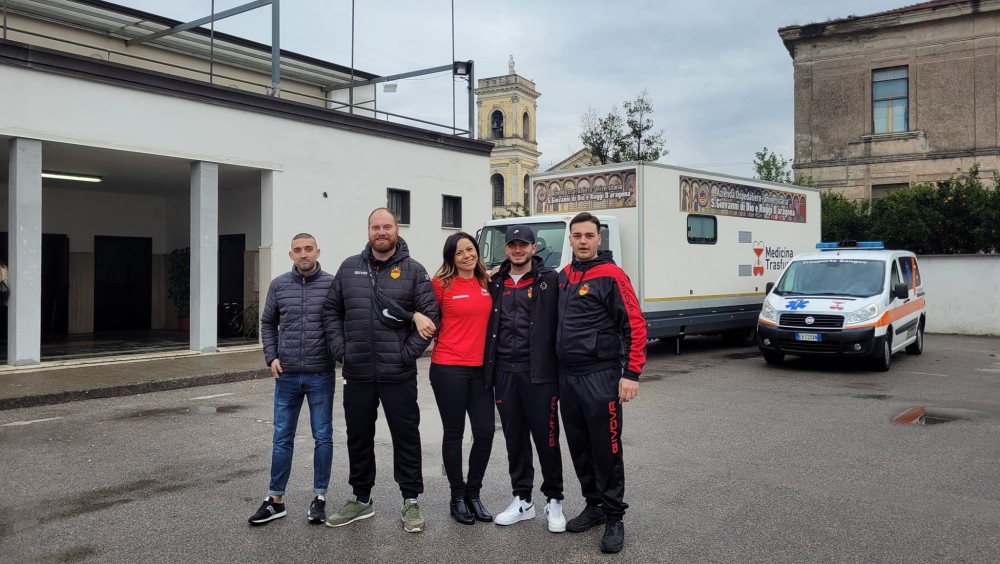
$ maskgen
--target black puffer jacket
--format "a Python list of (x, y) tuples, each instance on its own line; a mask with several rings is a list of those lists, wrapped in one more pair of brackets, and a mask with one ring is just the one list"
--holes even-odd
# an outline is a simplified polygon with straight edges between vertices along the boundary
[(261, 317), (261, 334), (266, 363), (269, 367), (275, 358), (280, 359), (282, 370), (290, 373), (313, 372), (332, 372), (334, 367), (321, 317), (323, 304), (334, 280), (334, 275), (318, 269), (305, 278), (294, 269), (277, 277), (270, 283)]
[(399, 329), (391, 329), (376, 319), (373, 298), (373, 277), (377, 277), (377, 282), (382, 291), (408, 312), (419, 311), (438, 324), (439, 316), (437, 302), (429, 276), (423, 266), (410, 257), (406, 243), (400, 238), (394, 255), (380, 265), (372, 256), (370, 244), (359, 254), (346, 259), (337, 272), (323, 308), (323, 321), (328, 335), (332, 358), (344, 361), (343, 376), (346, 381), (399, 382), (416, 375), (416, 361), (431, 342), (419, 335), (411, 322)]
[[(524, 359), (530, 362), (530, 379), (532, 383), (550, 383), (558, 380), (558, 366), (555, 350), (555, 343), (558, 320), (559, 274), (551, 268), (543, 265), (541, 257), (534, 256), (531, 269), (521, 280), (530, 284), (530, 296), (523, 296), (530, 300), (527, 333), (521, 336), (528, 344), (528, 350), (523, 351)], [(503, 296), (513, 282), (509, 277), (511, 265), (509, 259), (502, 263), (497, 274), (492, 277), (488, 287), (494, 301), (487, 332), (484, 356), (484, 370), (485, 382), (488, 387), (494, 384), (499, 344), (499, 330), (501, 318), (501, 308), (513, 308), (513, 295)]]

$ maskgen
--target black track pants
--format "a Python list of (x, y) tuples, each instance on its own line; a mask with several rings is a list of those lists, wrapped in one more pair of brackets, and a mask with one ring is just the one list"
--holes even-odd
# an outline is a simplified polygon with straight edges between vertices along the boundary
[(417, 402), (417, 382), (415, 376), (399, 383), (357, 382), (346, 382), (343, 388), (349, 467), (349, 482), (355, 495), (364, 496), (371, 493), (376, 478), (376, 459), (374, 451), (374, 444), (378, 407), (381, 402), (391, 434), (393, 446), (394, 477), (404, 498), (414, 498), (423, 492), (421, 449), (419, 430), (420, 411)]
[(534, 476), (531, 444), (533, 440), (539, 459), (542, 476), (541, 492), (548, 498), (563, 500), (562, 462), (559, 440), (558, 403), (559, 388), (557, 382), (532, 384), (528, 372), (507, 372), (497, 371), (494, 386), (495, 403), (501, 419), (507, 449), (512, 488), (512, 494), (526, 500), (531, 498)]
[(560, 399), (564, 430), (576, 473), (581, 483), (581, 488), (588, 505), (602, 504), (607, 515), (611, 517), (621, 517), (628, 506), (624, 501), (624, 488), (625, 484), (622, 441), (623, 415), (618, 396), (618, 387), (622, 369), (616, 368), (579, 376), (562, 373), (560, 377)]
[[(484, 386), (483, 366), (465, 366), (445, 365), (432, 363), (429, 370), (431, 384), (443, 425), (442, 456), (449, 483), (452, 498), (466, 497), (479, 498), (483, 479), (491, 454), (495, 429), (495, 418), (492, 405), (492, 392)], [(463, 479), (463, 466), (462, 453), (466, 416), (468, 414), (473, 437), (473, 441), (469, 456), (467, 481)]]

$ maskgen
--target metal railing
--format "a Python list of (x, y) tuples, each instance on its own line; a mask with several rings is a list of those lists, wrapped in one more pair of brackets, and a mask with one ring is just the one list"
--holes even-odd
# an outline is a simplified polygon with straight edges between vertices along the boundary
[[(470, 88), (470, 129), (459, 128), (453, 124), (445, 124), (378, 109), (372, 106), (376, 101), (370, 100), (357, 103), (343, 102), (331, 99), (328, 92), (341, 88), (351, 88), (350, 83), (343, 85), (318, 84), (314, 81), (292, 79), (296, 85), (305, 85), (319, 93), (314, 94), (295, 87), (281, 89), (277, 88), (273, 76), (278, 70), (272, 72), (272, 81), (268, 83), (217, 72), (215, 64), (232, 65), (239, 64), (224, 57), (210, 57), (205, 61), (208, 70), (193, 65), (176, 63), (159, 58), (141, 55), (130, 51), (53, 35), (9, 25), (7, 0), (2, 0), (2, 38), (7, 41), (10, 32), (31, 38), (35, 38), (87, 49), (103, 55), (109, 63), (114, 56), (120, 64), (146, 63), (169, 69), (165, 72), (182, 76), (186, 73), (201, 77), (203, 81), (217, 86), (230, 87), (217, 81), (229, 81), (240, 90), (255, 91), (278, 98), (301, 101), (333, 111), (370, 113), (377, 119), (406, 124), (418, 124), (435, 128), (441, 132), (472, 138), (473, 119), (471, 93)], [(355, 83), (353, 88), (384, 81), (374, 78), (372, 82)], [(164, 49), (177, 50), (159, 43), (150, 43)], [(310, 72), (300, 65), (293, 65), (303, 72)], [(120, 39), (127, 49), (130, 40)], [(194, 57), (190, 54), (178, 53), (182, 56)], [(261, 71), (244, 69), (252, 73)]]

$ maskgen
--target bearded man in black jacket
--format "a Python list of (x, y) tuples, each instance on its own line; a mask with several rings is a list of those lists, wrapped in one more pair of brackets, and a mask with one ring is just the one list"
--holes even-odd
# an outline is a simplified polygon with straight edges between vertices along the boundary
[(377, 407), (382, 404), (393, 442), (394, 476), (404, 500), (401, 512), (404, 531), (419, 532), (426, 526), (416, 499), (423, 489), (417, 396), (416, 361), (429, 345), (438, 316), (438, 306), (430, 279), (424, 267), (410, 257), (406, 243), (398, 235), (398, 221), (388, 208), (378, 208), (369, 215), (369, 241), (362, 253), (348, 258), (340, 265), (323, 309), (323, 318), (332, 358), (343, 361), (344, 405), (350, 473), (349, 480), (355, 498), (326, 520), (327, 526), (338, 527), (375, 515), (371, 495), (376, 473), (374, 444)]

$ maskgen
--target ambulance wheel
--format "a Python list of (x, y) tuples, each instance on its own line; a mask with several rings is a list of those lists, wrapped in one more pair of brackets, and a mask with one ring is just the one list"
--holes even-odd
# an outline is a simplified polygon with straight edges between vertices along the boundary
[(908, 346), (905, 349), (908, 354), (913, 355), (919, 355), (922, 353), (924, 336), (923, 321), (921, 320), (916, 333), (916, 340)]
[(782, 364), (785, 354), (778, 352), (765, 351), (762, 353), (764, 359), (766, 363), (773, 365), (778, 365)]
[(892, 357), (891, 340), (888, 334), (888, 329), (886, 337), (883, 341), (882, 351), (879, 357), (874, 363), (874, 367), (877, 371), (884, 372), (890, 369), (892, 361)]

